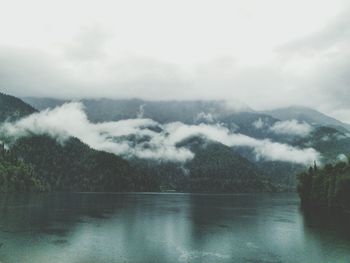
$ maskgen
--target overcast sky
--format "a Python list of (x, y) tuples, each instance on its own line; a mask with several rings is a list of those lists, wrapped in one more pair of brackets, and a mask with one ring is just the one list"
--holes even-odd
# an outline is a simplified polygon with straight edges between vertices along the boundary
[(57, 1), (45, 0), (0, 0), (0, 90), (14, 95), (67, 98), (87, 97), (140, 98), (154, 100), (179, 99), (224, 99), (243, 102), (258, 110), (293, 105), (310, 106), (350, 123), (350, 5), (346, 1), (332, 0), (215, 0), (211, 1), (199, 0), (128, 0), (123, 1), (111, 0), (61, 0)]

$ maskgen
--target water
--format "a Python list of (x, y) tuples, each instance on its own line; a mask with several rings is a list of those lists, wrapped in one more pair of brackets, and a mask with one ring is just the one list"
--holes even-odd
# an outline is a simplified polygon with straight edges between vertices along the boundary
[(350, 221), (335, 216), (319, 215), (306, 215), (300, 210), (298, 197), (294, 194), (253, 194), (229, 195), (156, 194), (62, 194), (18, 195), (0, 195), (0, 263), (98, 263), (131, 262), (136, 263), (199, 262), (203, 263), (238, 262), (264, 263), (281, 262), (305, 262), (309, 263), (336, 262), (350, 262)]

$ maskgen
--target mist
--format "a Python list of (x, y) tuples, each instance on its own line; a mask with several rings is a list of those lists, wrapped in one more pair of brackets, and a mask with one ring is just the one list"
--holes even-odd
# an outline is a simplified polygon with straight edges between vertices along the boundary
[(315, 161), (320, 161), (321, 155), (312, 148), (299, 148), (265, 139), (261, 140), (237, 133), (233, 133), (228, 129), (218, 124), (214, 125), (203, 124), (193, 125), (188, 125), (178, 122), (162, 124), (150, 119), (138, 118), (111, 122), (93, 123), (88, 120), (83, 104), (79, 102), (72, 102), (53, 109), (48, 109), (21, 119), (13, 123), (6, 122), (0, 127), (0, 131), (8, 138), (15, 140), (19, 138), (34, 135), (47, 135), (56, 139), (59, 143), (63, 143), (71, 137), (76, 137), (94, 149), (106, 151), (127, 158), (133, 157), (176, 162), (186, 162), (194, 158), (194, 153), (184, 146), (177, 146), (188, 138), (201, 137), (209, 141), (219, 142), (229, 147), (250, 147), (258, 160), (281, 161), (303, 164), (307, 165)]
[(296, 120), (291, 120), (287, 121), (278, 121), (269, 129), (273, 132), (277, 134), (286, 135), (293, 135), (297, 136), (304, 137), (308, 136), (314, 129), (312, 126), (305, 122), (299, 122)]

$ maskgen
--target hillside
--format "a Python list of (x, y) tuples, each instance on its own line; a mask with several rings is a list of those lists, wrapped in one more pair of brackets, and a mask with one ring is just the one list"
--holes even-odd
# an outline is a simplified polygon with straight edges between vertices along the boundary
[(281, 120), (290, 120), (295, 119), (299, 121), (304, 121), (310, 124), (313, 124), (321, 126), (327, 126), (342, 130), (343, 131), (350, 130), (350, 124), (345, 123), (324, 114), (316, 110), (307, 107), (295, 106), (290, 106), (292, 107), (280, 108), (273, 110), (268, 111), (264, 111), (264, 113)]
[(307, 146), (312, 147), (323, 154), (324, 162), (331, 162), (336, 159), (339, 154), (346, 154), (350, 153), (350, 138), (348, 134), (331, 127), (326, 127), (322, 126), (324, 127), (319, 127), (314, 130), (308, 137), (299, 139), (294, 142), (294, 145), (306, 147)]
[(190, 190), (195, 192), (199, 191), (234, 192), (258, 192), (271, 190), (271, 185), (263, 174), (254, 164), (231, 149), (231, 148), (218, 143), (210, 143), (205, 145), (201, 144), (194, 151), (196, 156), (186, 166), (190, 173)]
[[(219, 118), (219, 122), (224, 124), (232, 130), (255, 138), (272, 138), (274, 139), (279, 137), (269, 131), (269, 128), (279, 121), (279, 119), (274, 118), (268, 115), (255, 112), (238, 112), (236, 113), (227, 115)], [(261, 123), (261, 127), (256, 124), (260, 122)]]
[(40, 179), (33, 171), (32, 167), (21, 160), (11, 151), (5, 148), (4, 144), (0, 144), (0, 193), (3, 192), (39, 192), (48, 190), (48, 185), (45, 181)]
[[(146, 188), (139, 183), (141, 175), (136, 174), (126, 161), (115, 155), (95, 150), (84, 144), (76, 138), (72, 138), (63, 144), (58, 143), (56, 140), (47, 136), (34, 136), (26, 137), (13, 141), (9, 138), (0, 135), (1, 139), (11, 146), (11, 153), (17, 161), (18, 158), (23, 161), (26, 166), (31, 167), (32, 171), (34, 177), (39, 179), (49, 186), (50, 190), (81, 191), (136, 191), (141, 189), (145, 191), (154, 190), (158, 190), (153, 185), (148, 188)], [(36, 111), (36, 110), (19, 99), (7, 95), (1, 94), (1, 98), (0, 115), (3, 116), (3, 120), (11, 120), (28, 115)]]
[(131, 165), (139, 172), (158, 182), (161, 188), (170, 189), (182, 192), (204, 192), (227, 193), (253, 192), (272, 191), (275, 189), (267, 178), (255, 165), (245, 158), (241, 156), (230, 148), (219, 143), (204, 141), (198, 138), (192, 138), (190, 141), (182, 142), (192, 149), (195, 154), (195, 158), (185, 164), (169, 162), (163, 162), (140, 159), (136, 159), (130, 160)]
[(36, 111), (33, 107), (28, 104), (25, 103), (21, 100), (15, 97), (1, 93), (0, 94), (0, 122), (7, 120), (15, 120), (22, 117), (26, 116), (32, 113), (36, 112)]
[[(225, 103), (218, 101), (171, 101), (163, 102), (159, 101), (98, 99), (94, 100), (90, 99), (83, 101), (88, 118), (93, 122), (113, 121), (139, 117), (150, 118), (160, 123), (179, 122), (195, 125), (200, 123), (219, 124), (228, 128), (231, 132), (240, 133), (256, 139), (273, 141), (287, 144), (297, 148), (305, 148), (312, 147), (322, 155), (321, 163), (333, 162), (339, 154), (346, 154), (350, 152), (350, 140), (344, 127), (340, 127), (341, 122), (309, 108), (293, 107), (262, 113), (253, 111), (247, 107), (245, 111), (235, 111), (226, 107)], [(193, 138), (178, 145), (190, 149), (195, 154), (195, 158), (186, 163), (166, 162), (157, 160), (130, 158), (122, 160), (130, 165), (131, 169), (128, 173), (133, 174), (132, 179), (135, 190), (140, 189), (146, 191), (163, 187), (180, 191), (248, 191), (265, 189), (270, 187), (265, 182), (269, 181), (273, 184), (275, 189), (294, 189), (297, 183), (296, 174), (305, 169), (304, 165), (282, 161), (262, 160), (256, 157), (254, 149), (247, 147), (235, 147), (231, 148), (221, 144)], [(306, 122), (311, 123), (310, 132), (302, 136), (273, 132), (272, 127), (282, 121), (278, 117), (284, 120), (299, 120), (300, 125)], [(27, 101), (41, 108), (53, 107), (63, 104), (65, 100), (31, 98), (27, 98)], [(118, 139), (131, 144), (138, 143), (132, 135)], [(147, 141), (151, 138), (146, 136), (143, 140)], [(163, 128), (159, 127), (157, 132), (161, 132)], [(82, 167), (82, 173), (87, 173)], [(88, 178), (93, 177), (86, 174)]]
[[(150, 118), (158, 122), (163, 123), (178, 121), (189, 124), (191, 124), (201, 120), (207, 121), (212, 118), (214, 119), (238, 112), (236, 108), (228, 105), (223, 101), (148, 101), (137, 99), (127, 99), (123, 100), (113, 99), (83, 99), (82, 101), (86, 109), (86, 112), (90, 120), (94, 122), (115, 121), (125, 119), (136, 118), (139, 116), (146, 118)], [(61, 105), (70, 100), (61, 100), (46, 98), (36, 98), (28, 97), (22, 99), (27, 103), (40, 110), (48, 108), (53, 108)], [(253, 111), (248, 106), (242, 105), (238, 105), (239, 109), (248, 112)]]
[[(14, 155), (32, 168), (34, 175), (48, 185), (51, 190), (62, 191), (158, 191), (162, 188), (174, 189), (183, 192), (237, 192), (270, 191), (271, 185), (255, 165), (228, 147), (221, 144), (200, 140), (195, 144), (193, 140), (185, 142), (185, 147), (190, 148), (195, 154), (195, 158), (187, 163), (165, 162), (143, 159), (133, 159), (125, 160), (112, 154), (94, 150), (77, 139), (72, 138), (62, 144), (48, 136), (33, 136), (20, 138), (14, 142), (7, 141)], [(214, 103), (190, 102), (179, 103), (174, 101), (173, 106), (167, 107), (165, 103), (157, 102), (150, 108), (154, 111), (150, 111), (159, 121), (176, 120), (183, 117), (182, 120), (192, 122), (195, 115), (201, 111), (216, 106), (219, 110), (219, 104)], [(125, 104), (117, 102), (116, 107), (123, 110), (117, 111), (123, 114), (113, 118), (123, 118), (127, 116), (133, 117), (140, 102), (136, 100)], [(88, 104), (87, 108), (96, 112), (101, 109), (101, 116), (109, 112), (110, 106), (102, 109)], [(19, 107), (24, 107), (25, 103), (17, 100)]]
[(146, 189), (140, 182), (142, 175), (137, 175), (127, 162), (119, 157), (109, 153), (94, 150), (82, 143), (78, 139), (72, 138), (63, 145), (61, 145), (51, 138), (44, 136), (36, 136), (34, 137), (19, 139), (12, 148), (12, 151), (25, 162), (32, 166), (35, 174), (50, 185), (52, 190), (75, 191), (91, 191), (95, 192), (106, 191), (137, 191), (142, 189), (143, 191), (157, 190), (157, 186), (153, 185)]
[[(254, 111), (248, 107), (242, 107), (243, 111), (238, 111), (228, 107), (221, 101), (147, 101), (135, 99), (131, 100), (97, 99), (88, 99), (83, 101), (88, 118), (93, 122), (113, 121), (139, 117), (150, 118), (162, 124), (172, 122), (181, 122), (193, 125), (202, 123), (225, 126), (232, 132), (244, 134), (253, 138), (262, 140), (266, 139), (272, 141), (290, 145), (299, 148), (313, 148), (322, 154), (322, 163), (332, 162), (338, 155), (350, 152), (350, 138), (348, 138), (347, 133), (341, 122), (312, 109), (300, 107), (291, 107), (263, 113)], [(280, 161), (269, 161), (257, 159), (253, 148), (236, 147), (231, 150), (250, 161), (276, 185), (292, 189), (296, 186), (296, 174), (304, 169), (304, 165)], [(290, 125), (310, 123), (310, 133), (301, 136), (290, 134), (274, 132), (272, 128), (283, 120), (289, 121), (294, 120)], [(41, 108), (53, 107), (63, 104), (64, 100), (34, 98), (26, 98), (27, 102)], [(153, 173), (160, 175), (167, 165), (154, 165), (159, 162), (150, 161), (147, 165)], [(181, 175), (181, 167), (167, 170), (178, 171)], [(162, 176), (159, 180), (164, 183)], [(172, 163), (171, 168), (177, 165)], [(182, 182), (181, 178), (173, 177), (178, 179)]]

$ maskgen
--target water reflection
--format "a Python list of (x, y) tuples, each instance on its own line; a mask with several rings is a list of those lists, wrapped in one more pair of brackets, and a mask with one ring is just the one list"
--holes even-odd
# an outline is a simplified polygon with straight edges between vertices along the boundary
[(304, 214), (298, 207), (299, 202), (297, 196), (293, 194), (194, 195), (186, 194), (82, 194), (61, 193), (57, 194), (46, 194), (0, 195), (0, 263), (23, 262), (34, 263), (49, 262), (56, 263), (143, 262), (257, 262), (347, 262), (350, 257), (350, 228), (344, 219)]

